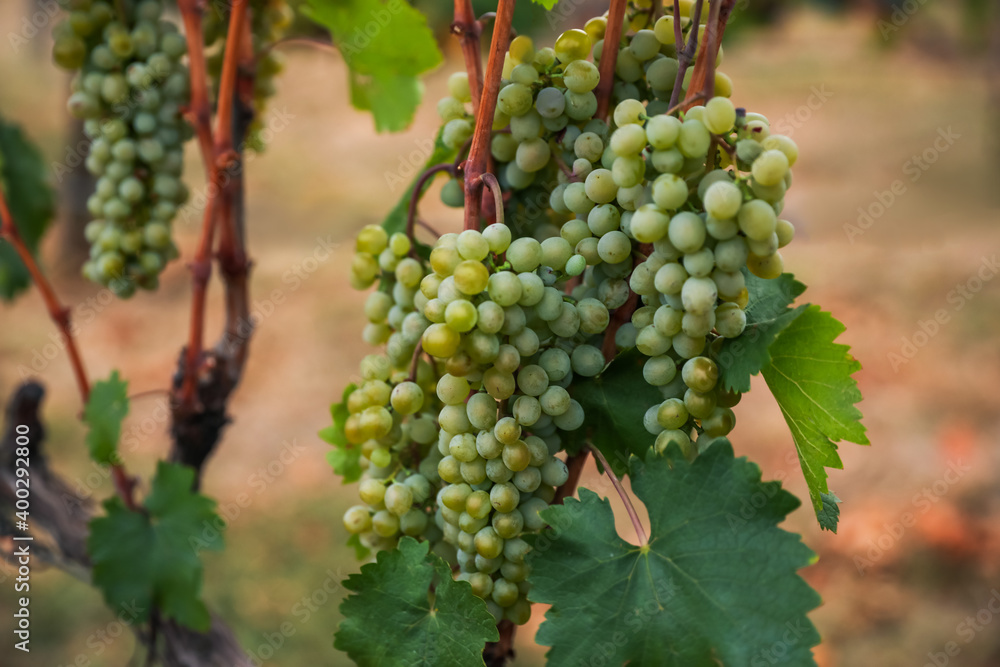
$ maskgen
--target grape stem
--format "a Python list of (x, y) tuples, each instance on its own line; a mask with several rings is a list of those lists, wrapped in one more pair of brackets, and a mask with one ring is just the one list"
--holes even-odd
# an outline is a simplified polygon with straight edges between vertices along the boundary
[(409, 255), (415, 259), (419, 259), (416, 252), (415, 225), (417, 222), (417, 211), (418, 203), (422, 195), (430, 180), (437, 174), (443, 172), (447, 172), (453, 176), (455, 172), (455, 166), (451, 163), (442, 163), (429, 168), (421, 174), (417, 181), (411, 194), (409, 205), (407, 218), (406, 233), (411, 242)]
[(648, 544), (648, 539), (644, 529), (639, 519), (638, 514), (632, 501), (619, 479), (600, 450), (589, 443), (588, 446), (601, 464), (623, 502), (630, 519), (636, 532), (637, 537), (641, 546)]
[[(72, 332), (70, 309), (61, 303), (52, 285), (43, 272), (25, 243), (11, 212), (2, 187), (0, 185), (0, 236), (12, 246), (19, 256), (40, 293), (50, 317), (57, 327), (63, 339), (83, 405), (88, 404), (91, 388), (78, 346)], [(110, 467), (116, 492), (130, 510), (136, 510), (133, 494), (135, 480), (129, 476), (121, 463), (113, 463)]]
[[(681, 20), (678, 0), (674, 0), (673, 9), (675, 42), (678, 49), (678, 71), (668, 107), (674, 108), (678, 103), (686, 72), (698, 50), (698, 29), (704, 0), (695, 0), (694, 11), (691, 21), (687, 43), (684, 45), (681, 27)], [(688, 90), (696, 89), (692, 84)]]
[[(481, 195), (483, 190), (483, 174), (489, 171), (491, 131), (496, 108), (505, 54), (508, 48), (511, 30), (511, 24), (516, 0), (499, 0), (492, 41), (489, 54), (483, 88), (475, 116), (475, 127), (468, 159), (465, 164), (465, 207), (464, 230), (478, 230), (480, 226)], [(459, 5), (466, 3), (461, 0), (455, 4), (457, 13)], [(475, 105), (476, 94), (473, 90), (473, 100)], [(470, 74), (470, 91), (472, 77)]]
[(484, 185), (488, 187), (492, 195), (495, 205), (495, 218), (497, 223), (504, 224), (504, 203), (500, 185), (496, 177), (491, 172), (485, 172), (481, 177)]
[(597, 100), (597, 110), (594, 118), (606, 119), (608, 115), (613, 87), (616, 64), (625, 13), (628, 5), (628, 0), (611, 0), (601, 60), (599, 66), (599, 81), (595, 93)]
[(735, 6), (735, 0), (718, 0), (710, 5), (710, 15), (706, 30), (706, 39), (702, 45), (694, 68), (686, 102), (691, 103), (693, 95), (699, 90), (705, 99), (709, 99), (714, 95), (715, 77), (715, 67), (723, 35), (730, 16)]

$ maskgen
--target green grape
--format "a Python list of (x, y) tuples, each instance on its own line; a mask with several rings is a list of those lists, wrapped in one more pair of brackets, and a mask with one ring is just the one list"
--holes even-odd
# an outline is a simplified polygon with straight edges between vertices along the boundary
[(714, 134), (721, 135), (729, 133), (733, 129), (736, 119), (736, 112), (735, 107), (731, 101), (725, 97), (714, 97), (706, 103), (703, 121), (707, 129)]
[(579, 59), (569, 63), (565, 69), (563, 75), (563, 80), (568, 90), (577, 93), (584, 93), (593, 90), (597, 85), (599, 81), (599, 73), (597, 67), (593, 64), (585, 60)]
[(552, 87), (548, 87), (539, 91), (535, 100), (535, 107), (539, 114), (545, 119), (555, 119), (561, 117), (565, 109), (566, 104), (566, 100), (562, 92), (558, 88)]
[(753, 163), (752, 172), (754, 179), (763, 186), (775, 186), (783, 180), (788, 172), (790, 164), (788, 157), (781, 150), (769, 149), (762, 152)]

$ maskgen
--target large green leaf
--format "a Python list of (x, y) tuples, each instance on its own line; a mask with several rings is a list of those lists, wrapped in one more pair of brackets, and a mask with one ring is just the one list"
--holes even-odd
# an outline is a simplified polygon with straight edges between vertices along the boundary
[(862, 397), (852, 374), (862, 367), (851, 355), (848, 346), (833, 342), (845, 329), (844, 325), (815, 305), (809, 305), (777, 337), (770, 348), (771, 363), (763, 369), (763, 375), (792, 433), (814, 508), (818, 514), (823, 508), (822, 494), (828, 492), (826, 468), (843, 468), (835, 443), (844, 440), (863, 445), (869, 444), (861, 418), (861, 412), (854, 406)]
[(129, 400), (127, 394), (128, 383), (120, 378), (118, 371), (113, 371), (108, 380), (96, 382), (92, 388), (82, 417), (89, 427), (86, 439), (91, 458), (97, 463), (109, 465), (119, 463), (117, 449), (122, 423), (129, 410)]
[(663, 398), (659, 390), (645, 382), (642, 375), (642, 368), (646, 358), (637, 349), (631, 349), (616, 357), (598, 376), (574, 383), (570, 390), (573, 398), (581, 404), (587, 417), (585, 424), (586, 431), (581, 430), (577, 437), (569, 436), (570, 445), (581, 446), (585, 438), (601, 450), (614, 468), (622, 468), (632, 453), (643, 459), (656, 438), (646, 430), (643, 424), (644, 414), (650, 406), (662, 402)]
[(535, 639), (549, 647), (548, 667), (565, 667), (589, 664), (598, 655), (604, 664), (643, 667), (704, 667), (768, 664), (815, 665), (810, 650), (820, 638), (806, 615), (821, 599), (796, 572), (810, 563), (814, 555), (796, 536), (777, 527), (800, 502), (774, 482), (762, 482), (759, 467), (743, 458), (735, 459), (731, 445), (723, 440), (688, 464), (676, 445), (670, 445), (664, 458), (650, 453), (644, 464), (634, 459), (632, 489), (649, 511), (651, 530), (648, 544), (637, 547), (618, 536), (610, 502), (583, 488), (579, 500), (569, 499), (540, 513), (554, 529), (533, 538), (530, 600), (552, 604)]
[(486, 641), (497, 641), (499, 637), (493, 617), (482, 600), (474, 595), (468, 583), (453, 580), (450, 568), (440, 557), (429, 553), (429, 543), (403, 537), (397, 549), (379, 552), (376, 563), (364, 565), (359, 574), (351, 575), (343, 586), (352, 593), (340, 606), (344, 618), (336, 632), (335, 647), (346, 652), (359, 667), (467, 667), (484, 664), (482, 654)]
[(406, 128), (412, 120), (422, 94), (417, 76), (441, 64), (443, 58), (425, 18), (421, 13), (402, 0), (306, 0), (301, 13), (330, 31), (350, 71), (351, 100), (355, 107), (372, 112), (378, 131), (398, 131)]
[[(0, 118), (0, 186), (3, 190), (12, 216), (25, 245), (34, 254), (43, 235), (55, 212), (55, 200), (54, 193), (47, 181), (46, 165), (40, 152), (19, 127)], [(31, 278), (16, 252), (8, 243), (0, 241), (0, 299), (9, 301), (28, 286)]]
[(117, 496), (103, 503), (107, 515), (91, 520), (88, 549), (93, 565), (93, 582), (102, 591), (108, 605), (117, 612), (124, 608), (132, 609), (135, 621), (146, 621), (154, 604), (161, 615), (199, 631), (207, 631), (210, 625), (210, 614), (200, 598), (203, 571), (198, 549), (220, 550), (224, 544), (217, 528), (223, 523), (215, 512), (215, 502), (193, 490), (194, 469), (162, 461), (158, 465), (150, 493), (145, 502), (145, 512), (131, 512)]
[(790, 274), (786, 273), (773, 280), (761, 279), (744, 270), (750, 298), (746, 309), (747, 327), (739, 337), (725, 340), (717, 358), (720, 375), (719, 382), (725, 391), (747, 392), (750, 388), (750, 377), (759, 373), (770, 361), (769, 348), (776, 338), (803, 310), (804, 306), (793, 309), (789, 307), (806, 288)]

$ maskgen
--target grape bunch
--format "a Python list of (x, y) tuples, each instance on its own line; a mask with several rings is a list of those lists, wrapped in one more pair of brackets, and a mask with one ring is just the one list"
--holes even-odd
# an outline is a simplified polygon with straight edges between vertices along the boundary
[(183, 143), (193, 134), (180, 113), (189, 100), (190, 80), (183, 58), (187, 44), (173, 23), (162, 18), (163, 7), (158, 0), (146, 0), (128, 5), (134, 9), (128, 16), (119, 15), (114, 3), (100, 0), (60, 0), (70, 15), (54, 27), (54, 61), (75, 74), (68, 106), (73, 115), (84, 120), (84, 132), (90, 140), (85, 166), (98, 179), (86, 206), (93, 219), (84, 230), (92, 249), (82, 271), (86, 278), (109, 287), (120, 297), (130, 297), (137, 288), (156, 289), (159, 275), (168, 261), (178, 256), (171, 238), (171, 223), (179, 207), (189, 198), (181, 177), (183, 166)]
[[(249, 0), (249, 13), (253, 40), (252, 51), (255, 57), (256, 69), (254, 81), (254, 116), (248, 129), (246, 144), (248, 148), (259, 152), (265, 149), (261, 134), (263, 128), (262, 119), (268, 99), (275, 95), (275, 77), (283, 70), (283, 58), (269, 47), (282, 38), (293, 20), (293, 10), (286, 0)], [(203, 29), (204, 42), (208, 51), (207, 66), (216, 84), (216, 95), (223, 64), (228, 26), (228, 17), (219, 6), (213, 6), (204, 14)]]
[[(717, 356), (722, 341), (741, 335), (746, 325), (747, 273), (771, 279), (782, 273), (780, 249), (792, 240), (793, 226), (779, 217), (798, 149), (790, 138), (771, 133), (766, 117), (734, 107), (728, 76), (716, 73), (714, 95), (703, 104), (667, 114), (674, 85), (690, 85), (678, 72), (672, 16), (624, 37), (618, 52), (611, 119), (595, 118), (606, 18), (599, 17), (558, 37), (553, 48), (538, 48), (524, 35), (511, 40), (494, 118), (490, 152), (505, 201), (504, 221), (439, 237), (429, 252), (418, 252), (414, 239), (372, 225), (360, 230), (351, 269), (352, 286), (362, 290), (378, 284), (366, 301), (364, 341), (383, 350), (361, 361), (362, 383), (347, 397), (346, 439), (362, 453), (361, 501), (344, 515), (345, 527), (371, 549), (391, 548), (402, 534), (422, 538), (453, 565), (499, 621), (526, 622), (530, 615), (526, 533), (542, 530), (540, 514), (570, 477), (563, 452), (579, 441), (587, 415), (573, 394), (575, 384), (600, 375), (613, 355), (635, 349), (643, 358), (643, 380), (658, 391), (643, 420), (653, 447), (661, 454), (672, 441), (690, 458), (735, 427), (732, 409), (741, 396), (720, 390)], [(472, 134), (468, 79), (461, 72), (448, 79), (449, 96), (438, 102), (444, 144), (458, 151)], [(441, 190), (445, 204), (462, 205), (462, 181), (450, 179)], [(689, 6), (681, 5), (683, 33), (694, 29)], [(547, 202), (541, 214), (528, 214), (523, 202)]]

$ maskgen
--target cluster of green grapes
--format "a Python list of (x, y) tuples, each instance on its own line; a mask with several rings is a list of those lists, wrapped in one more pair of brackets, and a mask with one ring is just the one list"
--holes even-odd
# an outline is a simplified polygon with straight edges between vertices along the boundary
[[(362, 449), (362, 501), (345, 514), (345, 527), (372, 548), (390, 548), (401, 534), (423, 538), (456, 567), (497, 618), (524, 624), (529, 619), (527, 545), (520, 535), (545, 527), (539, 515), (569, 477), (561, 454), (569, 434), (584, 426), (585, 412), (573, 396), (574, 380), (598, 376), (606, 366), (605, 351), (636, 349), (645, 357), (643, 377), (662, 397), (648, 408), (644, 422), (660, 453), (673, 441), (692, 459), (706, 443), (733, 430), (737, 395), (720, 391), (716, 356), (722, 341), (742, 334), (748, 297), (744, 270), (768, 279), (783, 271), (778, 249), (792, 240), (792, 224), (778, 218), (798, 148), (789, 138), (770, 134), (767, 118), (734, 108), (728, 77), (716, 74), (716, 97), (677, 115), (665, 114), (678, 71), (671, 16), (625, 37), (618, 53), (611, 122), (595, 117), (605, 18), (562, 34), (553, 47), (536, 50), (528, 37), (515, 37), (507, 54), (490, 144), (501, 189), (510, 194), (503, 222), (440, 237), (424, 261), (408, 237), (371, 226), (361, 230), (352, 267), (352, 284), (361, 290), (379, 284), (366, 303), (365, 341), (385, 350), (362, 361), (363, 383), (348, 398), (347, 440)], [(472, 135), (467, 77), (458, 73), (449, 79), (449, 96), (439, 102), (443, 141), (456, 150)], [(516, 201), (537, 201), (535, 190), (549, 202), (544, 217), (520, 215)], [(451, 179), (442, 190), (443, 201), (460, 206), (463, 184)]]
[[(283, 60), (280, 54), (269, 47), (284, 36), (293, 19), (293, 11), (287, 0), (249, 0), (249, 10), (253, 43), (252, 48), (256, 64), (256, 75), (254, 81), (254, 101), (255, 113), (247, 134), (247, 147), (259, 152), (265, 148), (260, 134), (263, 129), (263, 115), (267, 102), (275, 93), (275, 77), (283, 70)], [(205, 12), (203, 26), (204, 43), (209, 51), (207, 65), (216, 85), (220, 79), (228, 27), (228, 14), (216, 7)]]
[(178, 253), (171, 239), (171, 223), (179, 207), (187, 200), (188, 192), (181, 179), (183, 164), (183, 142), (192, 136), (190, 128), (182, 119), (181, 110), (188, 103), (190, 83), (186, 67), (182, 62), (187, 43), (174, 24), (161, 18), (163, 7), (158, 0), (145, 0), (129, 5), (133, 9), (127, 17), (119, 15), (114, 3), (98, 0), (61, 0), (69, 16), (54, 28), (54, 60), (61, 66), (76, 73), (67, 107), (74, 116), (84, 119), (84, 130), (90, 141), (85, 166), (98, 180), (86, 206), (93, 219), (84, 230), (91, 247), (91, 256), (82, 269), (86, 278), (108, 286), (121, 297), (131, 296), (137, 287), (155, 290), (161, 270)]

